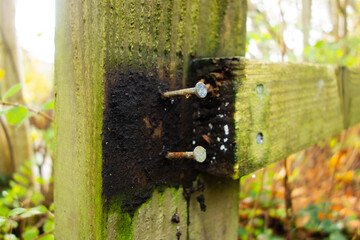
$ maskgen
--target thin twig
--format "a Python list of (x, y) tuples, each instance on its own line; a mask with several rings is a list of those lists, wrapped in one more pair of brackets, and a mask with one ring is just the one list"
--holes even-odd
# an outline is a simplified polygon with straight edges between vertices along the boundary
[(253, 227), (253, 221), (255, 218), (256, 213), (259, 203), (261, 195), (263, 190), (264, 184), (264, 176), (266, 172), (266, 168), (267, 170), (266, 166), (263, 170), (261, 177), (261, 183), (259, 191), (254, 203), (254, 205), (252, 211), (252, 216), (249, 222), (249, 226)]
[(6, 106), (20, 107), (24, 107), (28, 109), (28, 111), (32, 112), (36, 114), (40, 115), (50, 121), (54, 121), (54, 118), (50, 116), (44, 112), (43, 112), (39, 110), (34, 109), (25, 105), (20, 104), (16, 103), (11, 103), (3, 101), (1, 101), (0, 104)]
[(50, 211), (48, 211), (47, 214), (54, 218), (55, 217), (54, 214)]
[(39, 228), (48, 220), (48, 216), (46, 216), (42, 218), (34, 225), (35, 228)]

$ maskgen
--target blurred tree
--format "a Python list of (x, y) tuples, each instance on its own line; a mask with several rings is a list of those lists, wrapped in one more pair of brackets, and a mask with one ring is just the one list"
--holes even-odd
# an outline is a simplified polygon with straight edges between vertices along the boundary
[[(15, 1), (11, 0), (0, 0), (0, 67), (5, 73), (1, 81), (1, 95), (3, 95), (8, 89), (17, 84), (25, 82), (22, 69), (22, 61), (20, 48), (17, 43), (15, 27)], [(29, 123), (26, 119), (21, 125), (13, 126), (7, 123), (4, 117), (1, 117), (0, 140), (0, 173), (9, 175), (31, 158), (32, 152), (28, 131)], [(21, 92), (7, 99), (9, 100), (7, 101), (22, 104), (24, 102), (22, 93)]]
[(308, 46), (309, 42), (309, 34), (311, 27), (311, 5), (312, 1), (310, 0), (302, 0), (302, 19), (303, 37), (303, 43), (304, 47)]

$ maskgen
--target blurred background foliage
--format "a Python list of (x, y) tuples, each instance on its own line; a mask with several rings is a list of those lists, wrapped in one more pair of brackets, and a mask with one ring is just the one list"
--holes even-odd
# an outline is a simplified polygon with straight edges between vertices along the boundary
[[(239, 218), (239, 239), (355, 239), (360, 239), (360, 126), (355, 126), (330, 139), (325, 141), (247, 176), (241, 178)], [(359, 67), (360, 47), (360, 13), (360, 2), (353, 0), (279, 0), (275, 1), (257, 0), (248, 0), (249, 8), (247, 26), (247, 52), (246, 57), (259, 60), (305, 62), (321, 63), (342, 65), (350, 67)]]
[(53, 173), (52, 169), (54, 144), (53, 107), (54, 107), (53, 90), (54, 83), (53, 78), (54, 65), (53, 61), (54, 49), (54, 0), (32, 0), (28, 1), (22, 0), (0, 0), (0, 239), (16, 239), (33, 240), (38, 239), (47, 240), (54, 239)]
[[(18, 0), (16, 5), (14, 0), (1, 0), (0, 13), (0, 98), (0, 193), (0, 239), (53, 239), (54, 219), (52, 171), (54, 140), (53, 113), (53, 74), (54, 0)], [(238, 237), (244, 239), (360, 239), (360, 127), (356, 126), (330, 139), (247, 176), (241, 178)], [(360, 45), (360, 1), (354, 0), (248, 0), (247, 39), (247, 58), (277, 62), (286, 61), (300, 61), (344, 65), (350, 67), (359, 67)]]

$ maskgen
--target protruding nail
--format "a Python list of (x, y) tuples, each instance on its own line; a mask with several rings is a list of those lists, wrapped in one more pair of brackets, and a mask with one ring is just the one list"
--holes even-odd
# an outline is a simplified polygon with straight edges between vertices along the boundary
[(168, 159), (193, 159), (198, 162), (201, 163), (205, 161), (206, 159), (206, 149), (200, 146), (198, 146), (192, 151), (194, 152), (168, 152), (166, 156), (164, 156)]
[(180, 95), (187, 96), (194, 94), (198, 97), (201, 98), (205, 98), (207, 94), (207, 86), (202, 82), (198, 82), (195, 86), (194, 88), (180, 89), (181, 90), (170, 91), (163, 93), (163, 96), (169, 98), (176, 96), (182, 96)]

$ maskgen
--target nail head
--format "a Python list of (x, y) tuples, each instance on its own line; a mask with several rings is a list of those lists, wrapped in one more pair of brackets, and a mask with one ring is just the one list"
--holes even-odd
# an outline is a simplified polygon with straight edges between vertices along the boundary
[(205, 98), (207, 94), (207, 89), (206, 85), (202, 82), (198, 82), (195, 86), (195, 93), (197, 96), (197, 97), (201, 98)]
[(195, 160), (200, 163), (204, 162), (206, 159), (206, 149), (200, 146), (198, 146), (193, 150), (194, 158)]

